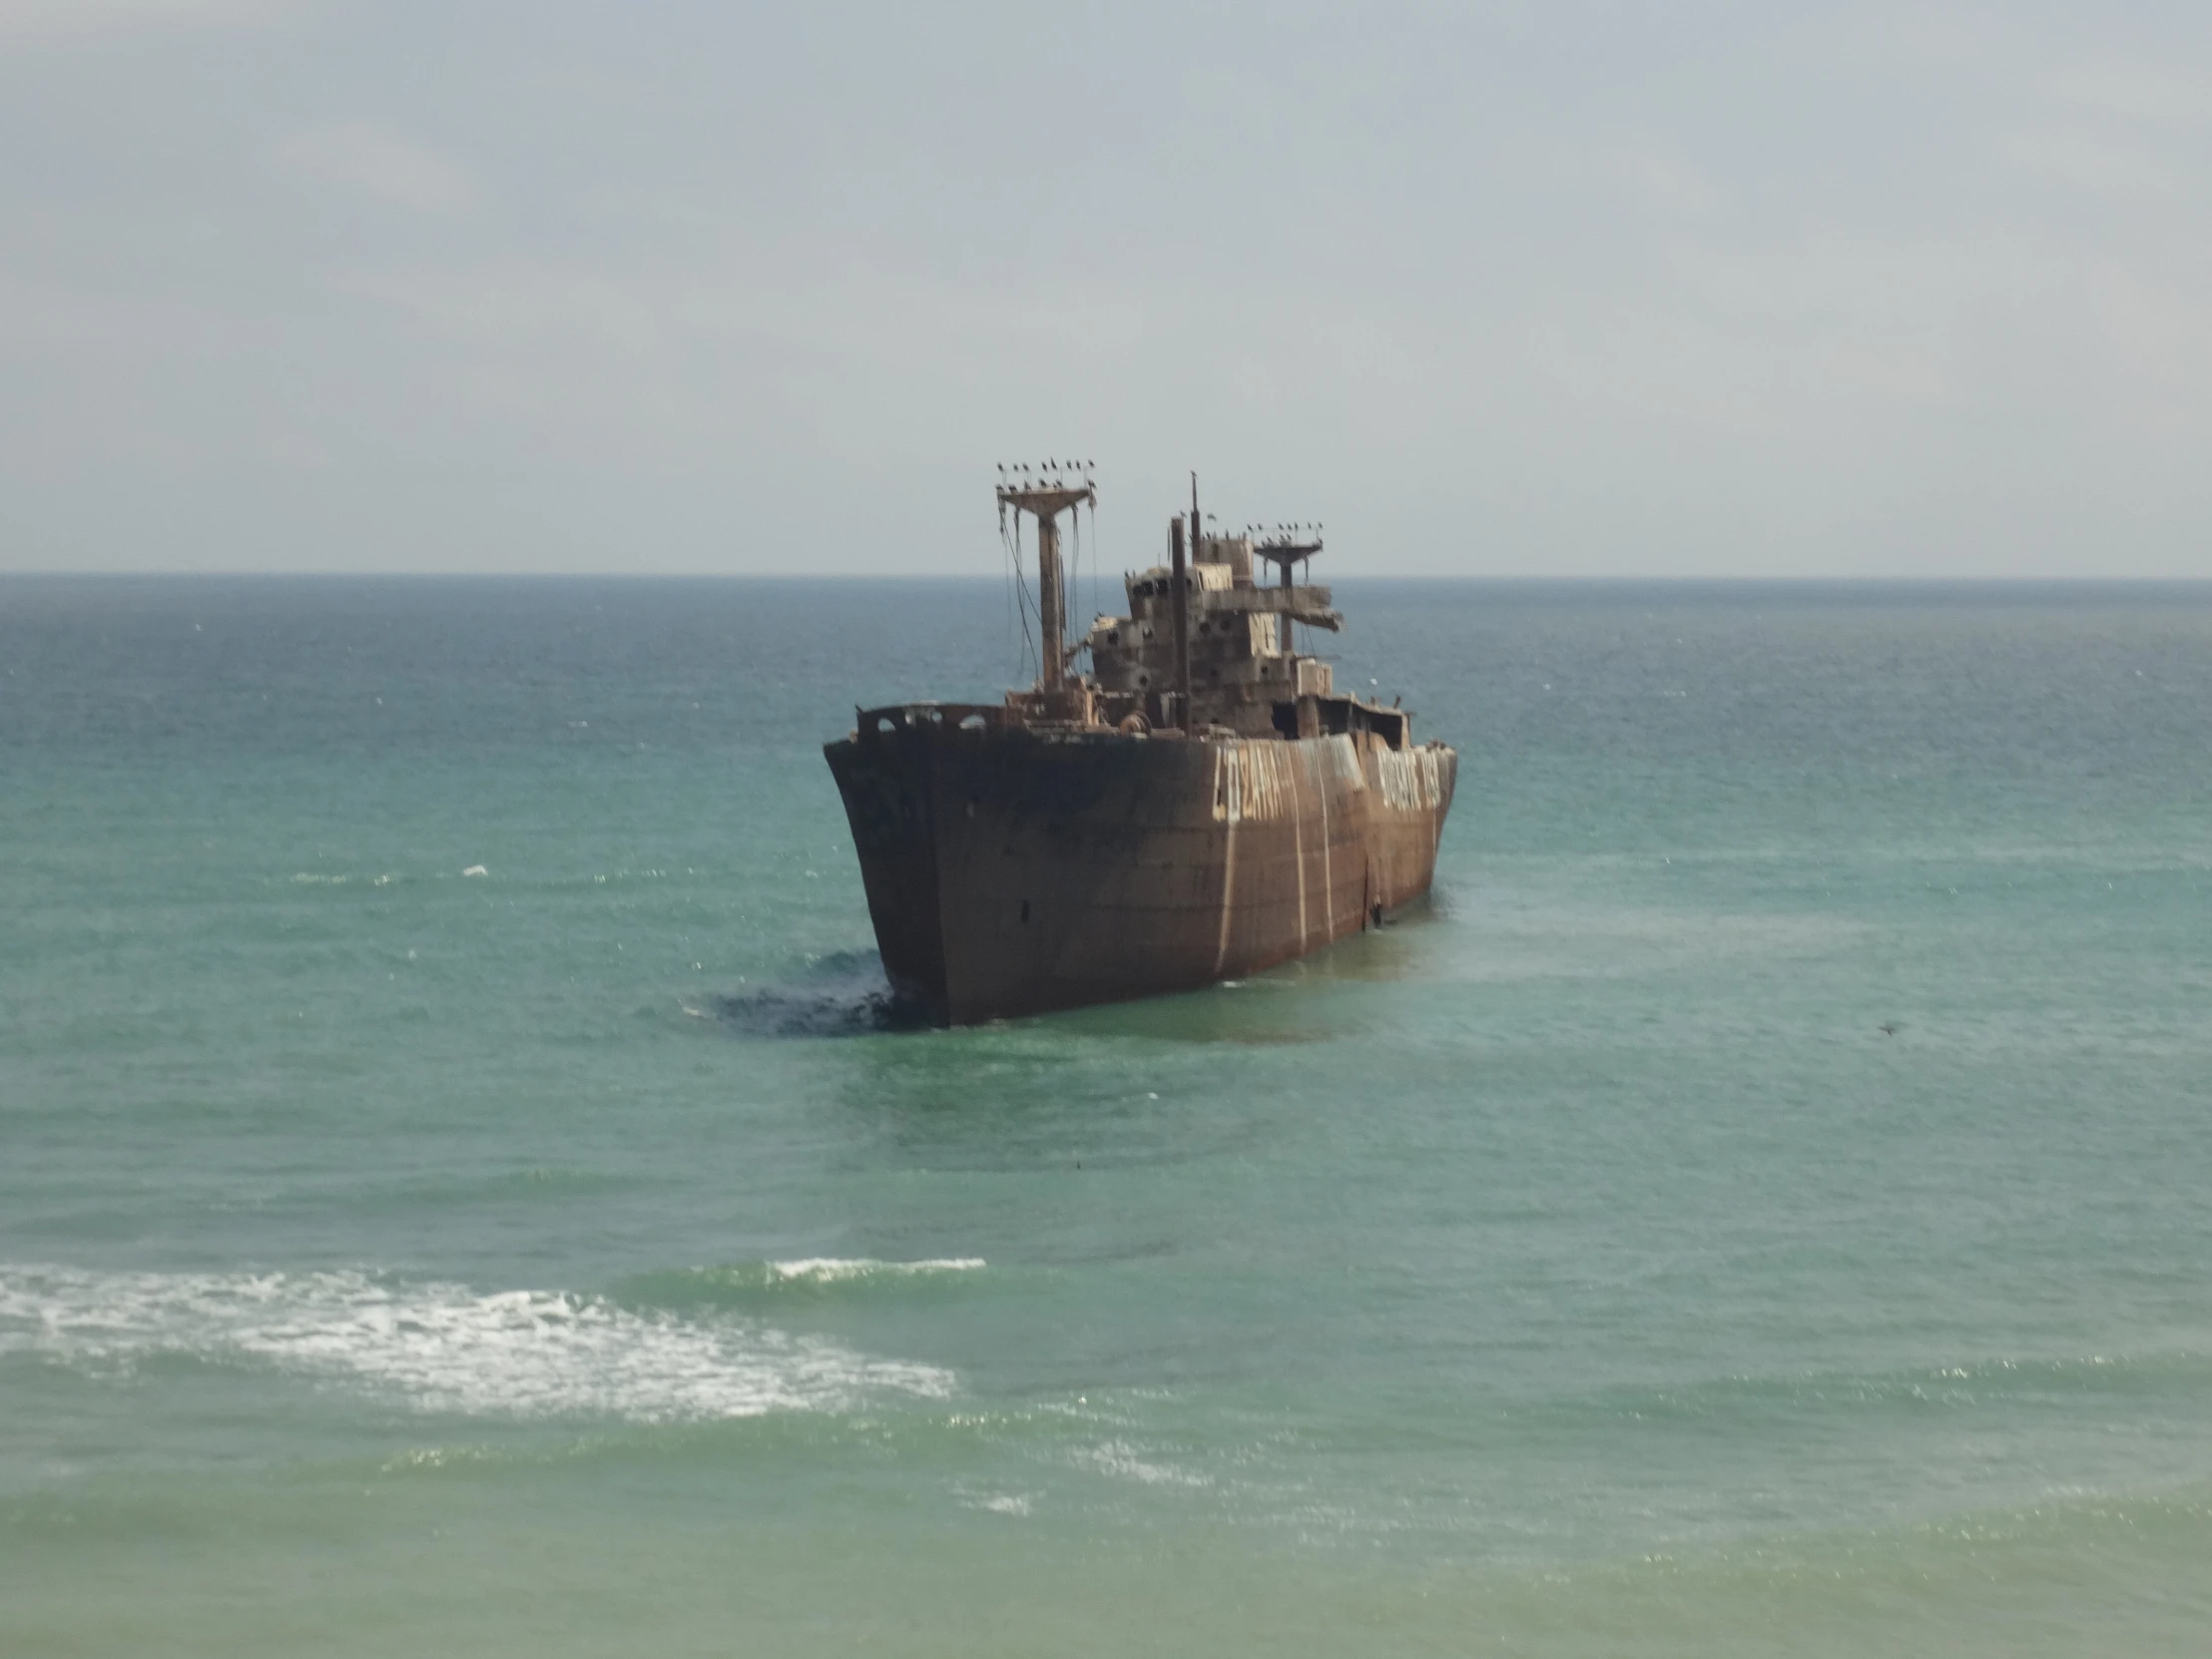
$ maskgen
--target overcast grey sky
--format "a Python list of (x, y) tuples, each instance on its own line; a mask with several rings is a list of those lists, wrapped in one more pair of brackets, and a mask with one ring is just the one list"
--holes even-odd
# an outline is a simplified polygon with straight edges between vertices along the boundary
[(768, 5), (173, 0), (0, 0), (0, 569), (816, 572), (996, 570), (993, 462), (1075, 454), (1097, 461), (1108, 562), (1149, 563), (1189, 466), (1224, 520), (1324, 518), (1337, 574), (2212, 576), (2212, 5), (1410, 4)]

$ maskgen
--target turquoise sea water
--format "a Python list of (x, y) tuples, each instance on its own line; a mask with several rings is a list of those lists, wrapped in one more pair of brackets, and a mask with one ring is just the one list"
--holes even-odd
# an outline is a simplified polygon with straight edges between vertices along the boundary
[(876, 1029), (869, 924), (821, 747), (863, 701), (988, 694), (1016, 671), (993, 584), (8, 581), (0, 599), (0, 1653), (59, 1654), (2200, 1654), (2212, 1627), (2212, 589), (1349, 586), (1340, 675), (1396, 692), (1463, 758), (1433, 903), (1300, 965), (1191, 996), (955, 1033)]

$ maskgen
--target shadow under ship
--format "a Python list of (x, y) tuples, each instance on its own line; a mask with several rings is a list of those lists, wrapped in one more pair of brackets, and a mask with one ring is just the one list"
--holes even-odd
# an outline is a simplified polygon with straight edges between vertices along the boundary
[[(848, 816), (880, 954), (894, 992), (940, 1024), (965, 1024), (1198, 987), (1292, 959), (1373, 924), (1427, 889), (1455, 782), (1456, 752), (1440, 743), (1413, 745), (1410, 711), (1335, 691), (1330, 664), (1295, 650), (1295, 627), (1339, 631), (1330, 589), (1292, 580), (1322, 545), (1306, 527), (1232, 536), (1205, 533), (1197, 506), (1170, 523), (1170, 562), (1126, 577), (1128, 615), (1101, 618), (1069, 649), (1058, 520), (1097, 500), (1088, 475), (1014, 469), (997, 493), (1002, 525), (1036, 527), (1040, 677), (994, 705), (921, 702), (858, 710), (854, 731), (825, 749)], [(1255, 581), (1259, 563), (1275, 566), (1276, 582)]]

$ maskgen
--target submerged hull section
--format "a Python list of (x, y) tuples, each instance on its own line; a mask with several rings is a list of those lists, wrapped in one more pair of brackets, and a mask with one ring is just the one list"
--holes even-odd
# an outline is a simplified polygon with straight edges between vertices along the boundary
[(1285, 741), (1151, 738), (1102, 730), (1036, 730), (929, 705), (869, 712), (853, 735), (825, 749), (846, 807), (879, 946), (892, 986), (942, 1023), (961, 1024), (1178, 990), (1256, 971), (1329, 943), (1426, 890), (1455, 781), (1455, 754), (1445, 746), (1395, 750), (1372, 731)]

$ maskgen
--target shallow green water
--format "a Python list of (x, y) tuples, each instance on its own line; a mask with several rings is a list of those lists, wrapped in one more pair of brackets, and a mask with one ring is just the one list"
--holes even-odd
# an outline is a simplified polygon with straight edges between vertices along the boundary
[(0, 1650), (12, 1654), (568, 1653), (2198, 1653), (2212, 1632), (2212, 589), (1353, 588), (1340, 674), (1396, 691), (1462, 754), (1433, 904), (1303, 964), (1198, 995), (958, 1033), (875, 1030), (867, 917), (820, 747), (862, 701), (984, 693), (1013, 674), (1002, 594), (987, 585), (9, 582), (0, 593)]

